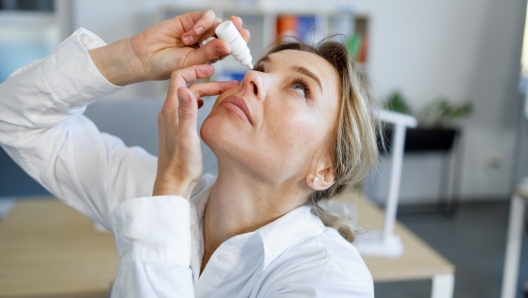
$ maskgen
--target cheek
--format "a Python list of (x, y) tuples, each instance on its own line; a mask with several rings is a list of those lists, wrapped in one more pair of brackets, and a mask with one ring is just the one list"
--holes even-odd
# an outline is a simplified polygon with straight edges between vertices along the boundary
[(317, 149), (323, 142), (326, 136), (326, 131), (324, 128), (325, 123), (316, 115), (311, 111), (306, 111), (309, 109), (293, 109), (283, 108), (280, 114), (275, 114), (274, 121), (270, 124), (271, 128), (268, 140), (279, 152), (275, 152), (279, 156), (283, 156), (287, 160), (297, 163), (308, 163)]

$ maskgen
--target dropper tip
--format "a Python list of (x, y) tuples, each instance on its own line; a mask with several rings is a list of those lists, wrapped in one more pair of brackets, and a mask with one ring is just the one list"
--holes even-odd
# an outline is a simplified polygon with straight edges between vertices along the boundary
[(246, 66), (251, 70), (253, 69), (253, 67), (252, 63), (250, 63)]

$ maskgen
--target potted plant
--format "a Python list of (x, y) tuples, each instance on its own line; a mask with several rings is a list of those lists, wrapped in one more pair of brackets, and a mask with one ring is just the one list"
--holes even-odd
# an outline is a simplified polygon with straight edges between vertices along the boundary
[[(471, 102), (458, 103), (454, 103), (445, 97), (439, 97), (424, 107), (420, 112), (415, 115), (413, 111), (401, 93), (397, 91), (391, 94), (385, 104), (385, 109), (415, 116), (418, 120), (419, 124), (417, 128), (407, 129), (406, 135), (405, 148), (405, 152), (442, 151), (450, 151), (453, 145), (455, 138), (459, 133), (459, 121), (469, 116), (473, 110), (473, 106)], [(389, 148), (391, 147), (386, 145), (390, 143), (391, 128), (384, 129), (385, 135), (385, 147)]]

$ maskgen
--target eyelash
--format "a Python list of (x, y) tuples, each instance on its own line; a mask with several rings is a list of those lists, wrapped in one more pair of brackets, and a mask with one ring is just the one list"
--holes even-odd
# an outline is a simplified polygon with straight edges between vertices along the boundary
[(253, 70), (256, 71), (262, 72), (264, 71), (263, 69), (263, 65), (261, 64), (257, 64), (259, 65), (254, 66)]
[(298, 77), (296, 78), (294, 78), (292, 85), (293, 86), (299, 85), (302, 87), (306, 98), (310, 98), (310, 90), (309, 86), (307, 82), (304, 78)]
[[(295, 77), (292, 83), (292, 86), (294, 86), (298, 85), (302, 87), (306, 98), (310, 98), (310, 90), (309, 86), (307, 82), (304, 78), (299, 77)], [(252, 69), (255, 71), (264, 72), (263, 66), (262, 64), (258, 64)]]

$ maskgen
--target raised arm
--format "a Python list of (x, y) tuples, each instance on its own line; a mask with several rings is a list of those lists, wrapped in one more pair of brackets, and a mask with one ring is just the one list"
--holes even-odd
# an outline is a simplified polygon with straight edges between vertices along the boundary
[[(192, 45), (214, 34), (214, 26), (220, 22), (211, 11), (202, 11), (183, 15), (153, 26), (133, 37), (107, 45), (93, 33), (83, 29), (78, 30), (66, 40), (47, 58), (32, 63), (18, 70), (0, 86), (0, 144), (13, 159), (31, 176), (61, 200), (112, 230), (108, 216), (118, 203), (130, 198), (151, 195), (156, 173), (156, 158), (139, 148), (127, 148), (119, 139), (99, 132), (92, 122), (82, 115), (86, 106), (95, 100), (119, 89), (118, 85), (124, 85), (147, 80), (169, 78), (172, 72), (192, 64), (199, 64), (224, 58), (230, 51), (229, 45), (221, 40), (214, 40), (202, 48)], [(241, 19), (232, 16), (232, 21), (241, 29)], [(242, 29), (241, 33), (247, 38), (248, 32)]]
[[(151, 197), (157, 172), (157, 158), (138, 147), (127, 148), (119, 138), (99, 132), (96, 126), (82, 114), (88, 104), (117, 90), (119, 86), (147, 80), (169, 78), (173, 71), (191, 65), (214, 61), (225, 57), (230, 51), (229, 45), (221, 40), (215, 40), (200, 48), (193, 45), (213, 34), (215, 25), (220, 22), (210, 10), (188, 14), (160, 23), (133, 37), (107, 45), (90, 31), (80, 29), (67, 39), (49, 56), (19, 69), (0, 85), (0, 145), (26, 172), (62, 201), (103, 225), (114, 233), (121, 258), (118, 274), (113, 289), (113, 297), (193, 297), (192, 273), (190, 267), (189, 202), (179, 194)], [(211, 95), (208, 88), (220, 90), (228, 85), (208, 83), (201, 92), (193, 86), (189, 92), (196, 91), (198, 95)], [(240, 28), (242, 20), (232, 17), (232, 21)], [(209, 69), (206, 76), (212, 75), (212, 66), (200, 66)], [(242, 35), (248, 39), (247, 30), (241, 30)], [(176, 97), (167, 96), (173, 103)]]

